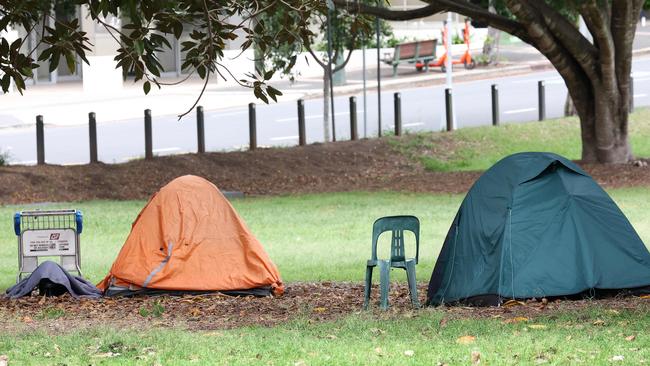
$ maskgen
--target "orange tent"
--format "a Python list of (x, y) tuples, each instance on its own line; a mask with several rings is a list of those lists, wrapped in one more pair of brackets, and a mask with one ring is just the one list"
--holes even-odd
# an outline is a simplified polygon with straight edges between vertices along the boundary
[(284, 290), (279, 273), (260, 243), (251, 233), (228, 201), (212, 183), (200, 177), (187, 175), (174, 179), (153, 196), (135, 220), (130, 233), (108, 275), (98, 286), (107, 295), (153, 292), (220, 291), (224, 292), (281, 295)]

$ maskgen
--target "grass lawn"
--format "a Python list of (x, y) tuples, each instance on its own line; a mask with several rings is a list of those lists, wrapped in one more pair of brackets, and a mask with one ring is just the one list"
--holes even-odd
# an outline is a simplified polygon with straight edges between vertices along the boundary
[[(573, 117), (536, 122), (505, 124), (497, 128), (490, 126), (460, 129), (450, 133), (430, 133), (414, 134), (404, 139), (394, 139), (390, 141), (397, 149), (413, 159), (421, 161), (427, 169), (434, 171), (481, 170), (487, 169), (502, 158), (513, 153), (528, 151), (536, 151), (553, 152), (573, 160), (578, 160), (581, 156), (581, 146), (579, 120)], [(650, 157), (650, 109), (643, 108), (630, 115), (629, 129), (630, 141), (634, 155), (640, 157)]]
[[(110, 325), (50, 334), (48, 325), (55, 326), (60, 313), (38, 322), (42, 325), (33, 330), (0, 335), (0, 365), (5, 354), (11, 365), (71, 365), (128, 364), (159, 365), (212, 364), (310, 365), (380, 364), (391, 365), (467, 365), (479, 356), (482, 364), (502, 365), (539, 364), (641, 364), (650, 362), (650, 317), (647, 308), (612, 309), (595, 303), (580, 311), (541, 312), (539, 316), (512, 323), (498, 317), (467, 319), (439, 309), (425, 309), (416, 312), (356, 313), (334, 322), (315, 322), (303, 317), (273, 328), (253, 327), (214, 331), (191, 331), (180, 328), (114, 329)], [(421, 219), (421, 259), (417, 272), (420, 283), (428, 280), (444, 237), (463, 197), (459, 195), (354, 192), (329, 194), (252, 198), (233, 201), (234, 206), (263, 244), (280, 271), (285, 282), (306, 281), (363, 281), (365, 259), (369, 259), (371, 226), (376, 217), (411, 213)], [(519, 151), (552, 151), (576, 160), (580, 155), (578, 121), (570, 118), (534, 123), (463, 129), (450, 134), (418, 134), (392, 143), (400, 150), (434, 170), (463, 170), (486, 169), (504, 156)], [(85, 216), (82, 238), (82, 267), (87, 278), (96, 283), (106, 275), (144, 201), (96, 201), (50, 205), (0, 207), (0, 216), (6, 220), (0, 231), (0, 290), (13, 285), (17, 266), (17, 245), (11, 221), (14, 211), (38, 208), (79, 208)], [(650, 211), (646, 208), (650, 193), (647, 187), (609, 190), (646, 244), (650, 242)], [(634, 113), (630, 124), (632, 147), (637, 156), (650, 157), (650, 109)], [(19, 322), (0, 310), (0, 318), (5, 322)], [(395, 271), (392, 280), (405, 281), (403, 271)], [(389, 240), (385, 236), (382, 241), (385, 257)], [(30, 329), (21, 324), (17, 329)]]
[[(260, 198), (250, 198), (234, 201), (234, 206), (263, 244), (274, 262), (278, 266), (284, 281), (362, 281), (365, 272), (364, 261), (370, 257), (371, 226), (374, 220), (382, 216), (402, 214), (414, 214), (421, 220), (421, 261), (418, 267), (418, 281), (428, 280), (445, 235), (463, 197), (459, 195), (447, 195), (392, 193), (336, 193), (326, 194)], [(82, 267), (85, 277), (96, 283), (105, 276), (129, 232), (132, 222), (146, 202), (140, 201), (95, 201), (91, 202), (61, 204), (45, 207), (71, 207), (81, 209), (85, 216), (82, 238)], [(645, 188), (611, 190), (610, 193), (630, 220), (646, 243), (650, 243), (650, 216), (645, 203), (650, 195)], [(0, 288), (6, 288), (14, 284), (17, 265), (17, 245), (10, 219), (15, 211), (25, 208), (16, 206), (0, 207), (0, 217), (7, 217), (5, 229), (0, 231)], [(385, 233), (380, 244), (386, 256), (389, 248), (389, 233)], [(405, 278), (400, 271), (396, 271), (396, 279), (401, 280)], [(414, 248), (407, 246), (407, 250), (414, 252)]]
[[(381, 315), (360, 312), (334, 322), (317, 323), (298, 319), (274, 328), (249, 327), (230, 330), (198, 332), (175, 328), (130, 329), (92, 328), (51, 335), (43, 329), (12, 334), (0, 334), (0, 355), (7, 355), (13, 364), (64, 364), (68, 365), (107, 364), (195, 364), (326, 365), (349, 364), (470, 364), (472, 355), (479, 354), (483, 364), (566, 364), (570, 363), (609, 364), (622, 356), (625, 363), (650, 362), (650, 317), (645, 311), (613, 310), (595, 305), (585, 311), (552, 313), (517, 323), (505, 323), (502, 318), (444, 320), (449, 314), (437, 309)], [(406, 213), (418, 215), (422, 222), (422, 261), (418, 268), (419, 281), (428, 280), (443, 237), (462, 198), (458, 195), (407, 194), (397, 193), (340, 193), (291, 197), (254, 198), (237, 200), (233, 203), (279, 267), (285, 281), (316, 281), (321, 280), (362, 281), (364, 260), (368, 258), (371, 223), (378, 216)], [(85, 275), (95, 282), (106, 274), (143, 202), (108, 202), (98, 201), (54, 206), (81, 208), (86, 216), (82, 253)], [(646, 188), (610, 190), (612, 195), (646, 242), (650, 242), (650, 215), (645, 206), (649, 194)], [(9, 223), (0, 235), (0, 289), (12, 285), (16, 265), (15, 239)], [(19, 206), (0, 207), (0, 216), (9, 218)]]
[(579, 312), (570, 311), (509, 324), (502, 319), (444, 319), (445, 313), (427, 308), (415, 314), (399, 314), (387, 318), (358, 314), (335, 322), (311, 324), (300, 320), (272, 328), (253, 327), (223, 331), (191, 332), (175, 329), (160, 329), (144, 331), (119, 331), (108, 328), (81, 330), (63, 336), (49, 337), (44, 331), (14, 336), (0, 335), (0, 354), (6, 354), (15, 364), (86, 365), (156, 365), (176, 365), (189, 364), (212, 365), (343, 365), (351, 364), (412, 365), (471, 365), (472, 352), (484, 364), (492, 365), (583, 364), (589, 365), (638, 364), (650, 362), (650, 318), (644, 312), (595, 308)]

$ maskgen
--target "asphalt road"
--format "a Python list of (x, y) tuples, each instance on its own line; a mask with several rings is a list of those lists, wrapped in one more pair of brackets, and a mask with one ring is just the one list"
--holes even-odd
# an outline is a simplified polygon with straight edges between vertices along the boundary
[[(461, 128), (491, 124), (490, 85), (497, 83), (499, 90), (501, 124), (536, 121), (538, 117), (537, 81), (544, 80), (546, 85), (546, 118), (562, 117), (567, 90), (556, 71), (546, 71), (517, 76), (467, 82), (454, 84), (453, 93), (456, 127)], [(403, 129), (413, 131), (436, 131), (445, 128), (444, 86), (435, 86), (401, 90)], [(144, 130), (142, 118), (123, 121), (98, 123), (99, 159), (106, 163), (114, 163), (144, 156)], [(213, 151), (245, 149), (248, 145), (248, 111), (246, 107), (226, 110), (205, 111), (206, 150)], [(258, 146), (286, 146), (298, 144), (297, 108), (295, 102), (268, 105), (257, 105), (257, 132)], [(89, 161), (88, 126), (53, 127), (46, 125), (45, 136), (46, 162), (54, 164), (81, 164)], [(162, 155), (196, 151), (196, 127), (193, 116), (178, 122), (175, 116), (153, 118), (153, 154)], [(35, 131), (32, 127), (0, 130), (0, 147), (9, 152), (11, 164), (34, 164), (36, 160)], [(650, 106), (650, 59), (638, 59), (633, 66), (635, 106)], [(358, 129), (360, 137), (377, 135), (378, 128), (377, 93), (368, 93), (366, 123), (364, 127), (363, 102), (361, 95), (357, 96)], [(314, 99), (305, 101), (307, 141), (311, 143), (323, 141), (322, 99)], [(336, 123), (336, 138), (343, 141), (350, 138), (348, 97), (337, 97), (335, 101)], [(382, 131), (391, 131), (394, 127), (393, 92), (382, 93)]]

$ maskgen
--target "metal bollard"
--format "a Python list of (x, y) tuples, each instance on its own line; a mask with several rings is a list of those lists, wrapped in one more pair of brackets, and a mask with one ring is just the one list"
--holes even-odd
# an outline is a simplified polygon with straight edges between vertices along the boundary
[(98, 163), (97, 142), (96, 114), (94, 112), (90, 112), (88, 116), (89, 118), (89, 137), (90, 159), (90, 163)]
[(351, 140), (354, 140), (353, 141), (358, 139), (357, 124), (357, 110), (356, 97), (352, 96), (349, 98), (350, 118), (350, 128)]
[(539, 121), (542, 121), (546, 119), (545, 100), (545, 83), (543, 80), (538, 82), (538, 103)]
[(304, 100), (300, 98), (297, 102), (298, 114), (298, 125), (299, 141), (299, 145), (303, 147), (306, 143), (305, 121), (305, 117)]
[(152, 118), (150, 109), (145, 109), (144, 114), (144, 118), (145, 140), (145, 159), (153, 159), (153, 154), (152, 131)]
[(197, 149), (198, 153), (205, 153), (205, 141), (204, 118), (204, 111), (202, 106), (198, 106), (196, 109), (197, 135)]
[(499, 124), (499, 98), (498, 85), (496, 84), (492, 84), (491, 87), (492, 112), (492, 125), (494, 126), (498, 126)]
[(250, 103), (249, 106), (249, 139), (250, 143), (249, 148), (251, 150), (255, 150), (257, 147), (256, 121), (256, 107), (254, 103)]
[(395, 127), (394, 125), (395, 131), (395, 136), (401, 136), (402, 134), (402, 127), (401, 104), (401, 93), (397, 92), (395, 93), (394, 94), (394, 111)]
[(446, 119), (446, 127), (447, 131), (453, 131), (453, 117), (452, 96), (452, 91), (450, 88), (446, 88), (445, 91), (445, 97)]
[(37, 115), (36, 120), (36, 125), (37, 159), (37, 165), (41, 165), (45, 164), (44, 137), (44, 124), (42, 115)]
[(634, 110), (634, 80), (632, 76), (630, 76), (630, 82), (629, 101), (629, 113), (632, 113)]

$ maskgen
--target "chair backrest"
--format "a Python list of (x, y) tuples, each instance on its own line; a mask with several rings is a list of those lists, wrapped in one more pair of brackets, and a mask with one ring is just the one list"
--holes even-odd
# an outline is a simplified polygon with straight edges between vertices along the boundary
[(391, 261), (402, 261), (406, 259), (405, 255), (404, 240), (404, 231), (410, 231), (414, 233), (416, 244), (416, 254), (415, 259), (418, 264), (419, 252), (419, 230), (420, 226), (419, 219), (414, 216), (390, 216), (377, 219), (373, 224), (372, 243), (372, 259), (377, 261), (377, 244), (379, 236), (383, 233), (388, 231), (392, 231), (391, 246)]

